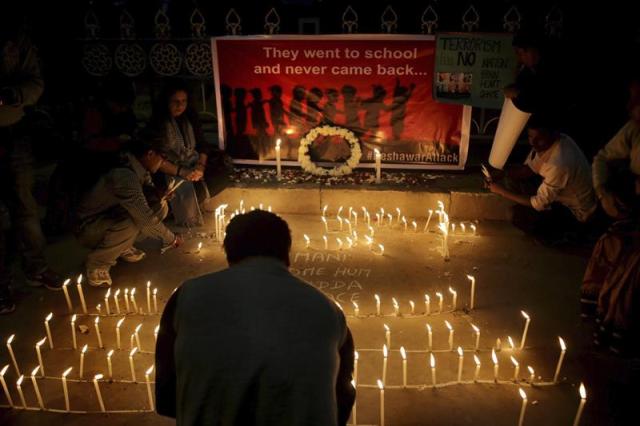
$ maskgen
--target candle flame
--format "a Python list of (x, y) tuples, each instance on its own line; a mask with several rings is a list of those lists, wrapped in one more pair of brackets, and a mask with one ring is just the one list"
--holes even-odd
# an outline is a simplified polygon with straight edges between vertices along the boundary
[(154, 369), (154, 365), (152, 365), (146, 370), (145, 375), (148, 376), (152, 373)]
[(114, 296), (116, 299), (119, 295), (121, 291), (122, 290), (118, 289), (115, 291), (115, 294)]
[(153, 293), (154, 296), (157, 295), (158, 289), (156, 288), (154, 288)]
[(14, 339), (15, 335), (16, 334), (12, 334), (7, 340), (7, 345), (10, 345)]
[(579, 393), (581, 397), (582, 400), (586, 399), (586, 390), (584, 384), (585, 383), (581, 383), (579, 389)]
[(87, 352), (88, 346), (89, 345), (85, 344), (82, 349), (81, 352), (83, 354)]
[(403, 346), (401, 346), (400, 350), (401, 356), (403, 360), (406, 360), (406, 352)]
[(83, 275), (81, 274), (79, 274), (76, 281), (77, 283), (77, 285), (81, 285), (83, 277)]
[(436, 292), (436, 296), (440, 299), (444, 298), (443, 297), (442, 293), (438, 292)]
[(528, 372), (529, 370), (530, 375), (534, 375), (534, 370), (531, 366), (527, 366)]
[(399, 303), (397, 301), (393, 296), (392, 298), (392, 303), (395, 308), (398, 308), (399, 307)]
[(303, 236), (306, 242), (309, 243), (310, 241), (310, 237), (309, 239), (308, 235), (304, 234)]
[(276, 141), (276, 147), (279, 148), (280, 148), (281, 143), (281, 139), (279, 137)]
[(96, 381), (100, 380), (104, 377), (103, 374), (96, 374), (94, 377), (94, 381)]
[(116, 327), (119, 328), (122, 324), (124, 322), (125, 318), (124, 317), (122, 318), (117, 322)]
[[(198, 245), (198, 251), (200, 251), (202, 247), (203, 243), (201, 242), (199, 242)], [(150, 284), (149, 282), (147, 287), (149, 287), (149, 283)]]
[(480, 330), (476, 325), (472, 324), (471, 325), (472, 328), (476, 334), (480, 333)]
[(374, 148), (375, 156), (378, 157), (380, 156), (380, 151), (376, 148), (375, 150)]
[(45, 319), (46, 322), (50, 321), (52, 318), (53, 317), (53, 313), (51, 313), (53, 312), (49, 313)]
[(527, 320), (531, 319), (530, 318), (530, 317), (525, 311), (521, 310), (521, 315)]
[(71, 319), (71, 323), (75, 323), (76, 321), (77, 316), (78, 315), (74, 314)]
[(457, 349), (458, 355), (461, 357), (463, 357), (463, 351), (461, 347), (459, 346)]
[(136, 288), (133, 288), (130, 293), (132, 297), (134, 297), (136, 292)]
[(356, 388), (356, 384), (355, 380), (351, 380), (351, 384), (354, 389)]
[(0, 369), (0, 377), (3, 377), (4, 376), (6, 372), (9, 367), (9, 364), (5, 365), (2, 369), (1, 371)]
[(381, 251), (381, 254), (385, 253), (384, 252), (384, 248), (383, 244), (378, 244), (379, 247)]
[(467, 277), (470, 281), (474, 282), (472, 281), (475, 281), (475, 277), (472, 275), (467, 275)]
[(431, 333), (432, 329), (430, 325), (430, 323), (429, 325), (427, 322), (426, 327), (429, 333)]
[(95, 322), (96, 325), (100, 324), (99, 323), (100, 317), (96, 317)]
[(474, 361), (477, 366), (480, 366), (481, 365), (480, 360), (477, 355), (474, 354)]
[(109, 351), (107, 355), (107, 358), (111, 358), (114, 352), (113, 348), (112, 350)]
[(517, 360), (512, 356), (510, 358), (512, 363), (513, 363), (514, 366), (519, 366), (519, 364)]
[(492, 349), (492, 355), (491, 355), (493, 363), (496, 365), (498, 364), (498, 360), (494, 349)]
[(67, 377), (70, 372), (72, 371), (73, 367), (70, 367), (62, 373), (62, 377), (63, 379)]
[(381, 380), (379, 378), (377, 381), (377, 384), (380, 390), (383, 390), (384, 388), (384, 386)]
[(425, 300), (426, 302), (430, 302), (430, 296), (427, 294), (425, 294)]
[(159, 330), (159, 327), (161, 326), (157, 325), (154, 330), (154, 333), (157, 334), (158, 334)]
[(388, 357), (388, 349), (385, 343), (383, 346), (383, 357), (386, 358)]
[(383, 324), (384, 328), (385, 328), (386, 332), (390, 332), (390, 329), (388, 325), (387, 324)]
[(446, 320), (445, 321), (444, 320), (445, 324), (449, 331), (450, 330), (451, 332), (452, 328), (452, 327), (450, 323)]
[(137, 325), (135, 329), (135, 333), (138, 333), (141, 327), (142, 327), (142, 323), (141, 323)]
[(128, 288), (125, 288), (125, 292), (124, 290), (125, 296), (128, 296), (129, 290)]
[(515, 348), (515, 345), (512, 338), (510, 337), (512, 336), (508, 336), (507, 338), (510, 346), (512, 350)]
[(45, 342), (46, 341), (46, 337), (43, 338), (39, 341), (37, 342), (35, 346), (38, 347), (42, 346)]
[(415, 304), (411, 299), (409, 302), (409, 306), (410, 304), (412, 311), (415, 307)]
[(374, 293), (374, 298), (375, 298), (377, 303), (380, 303), (380, 299), (379, 295), (375, 294)]
[(458, 293), (451, 287), (450, 286), (448, 290), (452, 295), (456, 295)]
[(31, 375), (32, 377), (36, 376), (36, 375), (38, 372), (40, 368), (39, 364), (38, 366), (37, 366), (32, 370)]
[(435, 368), (436, 362), (435, 363), (435, 358), (432, 352), (430, 355), (430, 364), (431, 368)]
[(105, 296), (105, 298), (109, 298), (111, 293), (111, 289), (109, 288), (106, 293)]
[(560, 345), (562, 351), (566, 351), (566, 345), (564, 341), (561, 337), (558, 337)]
[(138, 350), (138, 349), (139, 348), (135, 347), (130, 351), (130, 353), (129, 357), (131, 358), (135, 355)]
[(17, 381), (16, 384), (19, 388), (20, 387), (24, 379), (24, 375), (21, 375)]
[(521, 397), (523, 400), (527, 400), (527, 396), (523, 389), (521, 388), (519, 388), (519, 393)]
[(71, 279), (69, 278), (68, 278), (64, 281), (63, 286), (64, 287), (65, 287), (70, 283)]
[(352, 301), (352, 303), (355, 309), (359, 309), (358, 304), (354, 301)]
[(354, 360), (358, 361), (357, 360), (359, 359), (359, 355), (358, 351), (354, 351)]

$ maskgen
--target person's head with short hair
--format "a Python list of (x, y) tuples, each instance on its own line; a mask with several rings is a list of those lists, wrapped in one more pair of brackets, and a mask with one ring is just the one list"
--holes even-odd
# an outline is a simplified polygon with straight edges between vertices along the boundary
[(167, 157), (168, 148), (166, 138), (162, 135), (147, 130), (141, 134), (139, 138), (130, 142), (126, 148), (126, 150), (138, 159), (145, 169), (152, 173), (156, 173)]
[(186, 82), (178, 79), (171, 79), (166, 83), (156, 101), (154, 106), (152, 122), (154, 120), (163, 122), (172, 119), (177, 119), (183, 117), (192, 120), (196, 114), (192, 104), (190, 89)]
[(245, 214), (235, 216), (229, 223), (226, 229), (226, 234), (223, 245), (226, 253), (228, 264), (233, 265), (249, 257), (271, 257), (282, 261), (287, 267), (290, 265), (289, 254), (291, 246), (291, 234), (287, 222), (277, 215), (263, 210), (254, 210)]
[(513, 36), (512, 45), (516, 54), (518, 62), (528, 68), (534, 68), (541, 60), (544, 50), (544, 36), (538, 32), (532, 31), (522, 31)]
[(558, 137), (558, 131), (555, 122), (551, 117), (541, 114), (533, 114), (530, 118), (527, 124), (528, 142), (537, 153), (542, 153), (551, 147)]

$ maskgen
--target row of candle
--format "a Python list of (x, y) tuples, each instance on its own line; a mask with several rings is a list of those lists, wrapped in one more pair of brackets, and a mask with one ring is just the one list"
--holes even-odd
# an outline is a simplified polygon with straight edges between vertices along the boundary
[[(111, 291), (110, 287), (106, 292), (104, 298), (104, 304), (106, 315), (120, 315), (123, 309), (125, 313), (144, 314), (143, 308), (138, 306), (136, 298), (136, 289), (135, 287), (130, 290), (127, 288), (124, 289), (124, 295), (123, 299), (124, 305), (122, 310), (119, 297), (121, 292), (120, 288), (113, 293), (113, 298), (115, 310), (112, 312), (110, 303)], [(157, 288), (151, 289), (151, 283), (149, 280), (146, 285), (146, 296), (147, 314), (158, 313)], [(88, 313), (82, 285), (82, 273), (77, 277), (76, 286), (81, 304), (82, 310), (84, 314)], [(62, 287), (69, 313), (74, 313), (74, 307), (70, 297), (68, 287), (71, 280), (67, 278)], [(101, 308), (97, 310), (101, 313)], [(153, 303), (153, 312), (152, 309), (152, 301)]]
[[(4, 376), (9, 367), (8, 363), (0, 372), (0, 383), (10, 407), (17, 408), (28, 409), (22, 386), (25, 376), (21, 374), (16, 383), (16, 388), (20, 399), (21, 405), (17, 405), (13, 400)], [(37, 381), (39, 369), (42, 367), (38, 366), (32, 370), (30, 375), (39, 408), (46, 411), (45, 403)], [(71, 410), (67, 378), (73, 369), (73, 367), (69, 367), (60, 376), (65, 404), (65, 411), (70, 412)], [(152, 382), (150, 377), (154, 369), (154, 365), (151, 365), (145, 372), (145, 378), (148, 398), (149, 410), (154, 411), (154, 404), (152, 388)], [(100, 407), (100, 412), (107, 412), (102, 395), (99, 384), (105, 375), (99, 373), (94, 376), (92, 381)], [(133, 381), (136, 382), (133, 360), (134, 350), (130, 357), (132, 376)], [(83, 368), (81, 363), (80, 369)]]

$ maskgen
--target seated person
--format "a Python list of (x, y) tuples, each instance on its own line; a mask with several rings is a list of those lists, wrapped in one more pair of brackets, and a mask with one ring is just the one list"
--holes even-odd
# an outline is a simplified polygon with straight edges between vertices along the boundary
[[(110, 286), (112, 281), (109, 271), (119, 258), (129, 262), (138, 262), (146, 254), (132, 245), (140, 233), (161, 240), (164, 248), (176, 247), (182, 243), (181, 236), (175, 234), (162, 223), (167, 213), (166, 196), (154, 197), (146, 194), (154, 194), (150, 174), (157, 172), (164, 160), (167, 149), (163, 138), (146, 135), (139, 141), (132, 142), (127, 152), (123, 155), (122, 164), (113, 168), (101, 177), (91, 190), (85, 195), (78, 208), (77, 217), (76, 235), (81, 243), (91, 250), (86, 259), (86, 274), (89, 284), (93, 286)], [(156, 202), (149, 202), (150, 198), (155, 198)]]
[(584, 228), (587, 223), (595, 219), (597, 207), (596, 199), (591, 183), (591, 168), (583, 153), (570, 137), (557, 131), (549, 119), (540, 115), (535, 115), (530, 118), (528, 125), (528, 140), (532, 148), (523, 166), (508, 168), (504, 185), (495, 181), (501, 177), (497, 172), (487, 184), (491, 192), (518, 204), (514, 207), (513, 224), (519, 228), (534, 235), (543, 242), (550, 243), (563, 237), (563, 231), (577, 231)]
[(159, 414), (176, 418), (179, 425), (284, 425), (330, 426), (346, 425), (355, 399), (355, 390), (351, 384), (354, 359), (354, 344), (343, 313), (332, 300), (315, 288), (292, 275), (288, 269), (290, 261), (291, 235), (287, 223), (275, 214), (260, 209), (236, 216), (228, 224), (224, 245), (229, 268), (188, 280), (173, 293), (162, 314), (155, 352), (157, 410)]
[[(165, 87), (157, 102), (149, 125), (153, 132), (162, 135), (166, 139), (168, 148), (167, 154), (168, 158), (160, 167), (160, 171), (164, 173), (167, 181), (175, 179), (180, 185), (175, 192), (175, 196), (170, 202), (171, 210), (176, 224), (183, 226), (202, 226), (204, 223), (199, 203), (210, 197), (207, 186), (203, 179), (208, 157), (205, 151), (206, 146), (196, 113), (189, 103), (189, 92), (187, 87), (179, 82), (173, 82)], [(163, 182), (155, 181), (160, 186)]]
[(593, 184), (598, 198), (605, 212), (610, 216), (616, 218), (619, 214), (619, 209), (625, 207), (612, 194), (612, 190), (608, 184), (610, 170), (614, 163), (632, 172), (627, 176), (634, 181), (636, 195), (640, 193), (640, 80), (634, 80), (630, 86), (630, 99), (627, 107), (631, 118), (610, 141), (595, 155), (592, 166), (593, 178)]

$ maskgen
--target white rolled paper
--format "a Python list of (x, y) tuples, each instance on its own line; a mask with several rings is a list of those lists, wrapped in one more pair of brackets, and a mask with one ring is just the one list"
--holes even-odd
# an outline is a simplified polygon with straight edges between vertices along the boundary
[(503, 168), (518, 138), (524, 128), (531, 114), (522, 111), (517, 108), (509, 98), (505, 98), (494, 140), (489, 158), (490, 165), (498, 169)]

